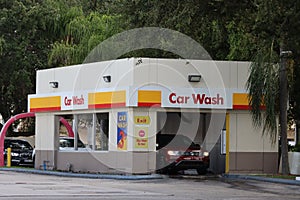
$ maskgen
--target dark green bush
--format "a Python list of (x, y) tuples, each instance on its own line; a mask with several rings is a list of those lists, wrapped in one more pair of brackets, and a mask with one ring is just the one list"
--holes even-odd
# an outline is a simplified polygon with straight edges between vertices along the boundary
[(294, 146), (289, 146), (289, 151), (296, 152), (300, 152), (300, 144), (298, 144)]

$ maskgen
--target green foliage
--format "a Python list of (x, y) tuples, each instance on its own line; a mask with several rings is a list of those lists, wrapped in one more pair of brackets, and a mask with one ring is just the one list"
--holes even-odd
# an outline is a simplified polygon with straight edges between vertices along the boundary
[(55, 42), (52, 46), (51, 55), (50, 53), (49, 60), (49, 65), (61, 66), (65, 66), (73, 64), (73, 58), (76, 57), (76, 49), (75, 45), (62, 43), (58, 42)]
[[(250, 72), (251, 72), (248, 82), (247, 88), (249, 89), (250, 103), (252, 107), (253, 121), (255, 125), (259, 126), (263, 125), (264, 131), (267, 129), (274, 133), (273, 142), (277, 128), (275, 130), (276, 119), (275, 115), (279, 114), (279, 104), (278, 99), (279, 85), (278, 80), (279, 72), (278, 67), (274, 67), (274, 63), (279, 63), (279, 56), (280, 48), (283, 43), (286, 44), (285, 48), (294, 52), (300, 51), (293, 43), (300, 40), (294, 36), (294, 30), (299, 30), (299, 22), (294, 21), (298, 15), (300, 3), (295, 3), (295, 1), (288, 1), (284, 3), (276, 0), (267, 1), (259, 0), (256, 5), (255, 12), (251, 13), (254, 20), (250, 24), (252, 28), (251, 35), (244, 34), (245, 49), (255, 53)], [(294, 67), (298, 68), (295, 63), (289, 61), (287, 68), (288, 72), (289, 88), (292, 91), (294, 69)], [(266, 107), (266, 111), (263, 117), (260, 108), (260, 103), (264, 103)], [(254, 47), (248, 48), (246, 46), (251, 40), (254, 44)], [(299, 54), (294, 57), (295, 60), (299, 59)], [(291, 92), (291, 96), (295, 96), (295, 93)], [(239, 41), (237, 38), (231, 41)], [(236, 45), (243, 48), (244, 45)], [(289, 23), (293, 21), (295, 23)], [(237, 37), (242, 39), (243, 37)]]
[[(189, 36), (201, 44), (210, 54), (214, 59), (223, 59), (227, 54), (227, 43), (226, 24), (221, 20), (225, 14), (219, 14), (216, 10), (220, 1), (198, 1), (194, 0), (188, 1), (176, 1), (156, 0), (152, 1), (144, 0), (117, 0), (119, 2), (109, 6), (109, 9), (125, 18), (124, 21), (128, 29), (144, 27), (157, 27), (166, 28), (178, 31)], [(146, 51), (140, 50), (139, 56), (145, 56), (150, 57), (157, 56), (157, 53), (163, 53), (158, 51)], [(167, 56), (170, 54), (166, 53), (161, 55), (160, 57)], [(136, 56), (139, 52), (134, 52)]]
[[(253, 122), (256, 127), (260, 127), (263, 126), (263, 133), (268, 132), (273, 142), (277, 141), (277, 124), (276, 117), (278, 114), (279, 82), (279, 71), (278, 58), (272, 47), (269, 49), (260, 49), (257, 53), (250, 67), (250, 74), (246, 86), (249, 92), (249, 101), (252, 108), (251, 110)], [(262, 106), (264, 106), (266, 110), (261, 109)]]
[(290, 175), (275, 174), (256, 174), (255, 176), (270, 178), (274, 178), (279, 179), (277, 178), (282, 179), (286, 179), (295, 180), (297, 176), (296, 175), (292, 175), (288, 174)]
[[(277, 141), (277, 131), (276, 114), (279, 114), (279, 123), (281, 126), (280, 130), (282, 165), (282, 174), (289, 174), (287, 134), (287, 128), (286, 103), (286, 99), (288, 99), (288, 89), (293, 84), (290, 81), (286, 87), (287, 78), (289, 77), (286, 72), (286, 63), (281, 63), (280, 72), (274, 63), (279, 63), (278, 56), (281, 52), (281, 51), (292, 50), (293, 46), (289, 41), (289, 35), (293, 35), (291, 30), (292, 26), (297, 28), (298, 24), (290, 24), (290, 21), (294, 21), (295, 5), (297, 4), (293, 1), (289, 1), (285, 2), (276, 0), (272, 0), (268, 1), (258, 0), (257, 3), (258, 6), (257, 13), (253, 26), (253, 38), (259, 42), (256, 44), (258, 51), (251, 66), (250, 75), (248, 81), (247, 89), (249, 90), (249, 98), (252, 109), (253, 122), (257, 126), (263, 126), (263, 134), (267, 129), (273, 142)], [(262, 112), (259, 107), (262, 102), (267, 107), (262, 118)], [(278, 78), (280, 76), (281, 84), (280, 88), (278, 87), (279, 83)], [(282, 58), (284, 62), (287, 60)], [(267, 48), (271, 46), (268, 50)]]
[(34, 92), (35, 78), (35, 68), (45, 68), (44, 62), (47, 61), (47, 45), (49, 45), (49, 35), (46, 36), (45, 24), (43, 20), (47, 18), (46, 11), (40, 4), (29, 1), (25, 1), (11, 0), (12, 1), (0, 0), (0, 33), (1, 31), (0, 42), (1, 55), (0, 64), (0, 84), (1, 88), (0, 99), (0, 112), (4, 119), (9, 118), (12, 114), (23, 112), (27, 109), (27, 94)]
[[(157, 0), (105, 0), (101, 1), (93, 0), (46, 0), (42, 1), (14, 0), (0, 0), (0, 66), (0, 100), (0, 111), (6, 120), (12, 115), (26, 110), (27, 94), (35, 92), (35, 76), (36, 70), (50, 67), (63, 66), (81, 63), (90, 51), (101, 42), (119, 32), (140, 27), (161, 27), (178, 31), (189, 36), (201, 44), (209, 53), (213, 59), (228, 60), (252, 60), (259, 65), (250, 67), (254, 74), (249, 77), (248, 89), (253, 84), (254, 88), (251, 92), (251, 102), (254, 107), (253, 112), (256, 125), (262, 125), (267, 129), (275, 131), (273, 114), (278, 114), (277, 92), (278, 86), (277, 64), (280, 44), (284, 39), (288, 48), (293, 51), (294, 61), (289, 70), (295, 84), (290, 83), (293, 113), (299, 120), (300, 86), (298, 78), (300, 59), (300, 41), (299, 32), (300, 2), (292, 0), (283, 1), (275, 0), (266, 1), (262, 0), (249, 1), (243, 0), (202, 0), (175, 1)], [(143, 49), (128, 53), (126, 56), (168, 57), (177, 58), (173, 53), (152, 49)], [(259, 109), (260, 103), (265, 103), (268, 114), (264, 115)], [(162, 45), (169, 45), (162, 41)], [(255, 98), (256, 95), (264, 98)], [(21, 86), (18, 82), (24, 82)]]
[(251, 34), (245, 25), (241, 24), (237, 24), (235, 23), (237, 22), (233, 21), (228, 23), (226, 27), (228, 32), (229, 52), (227, 56), (225, 57), (229, 60), (243, 60), (248, 61), (251, 56), (253, 53), (255, 48), (253, 44), (253, 38)]
[(0, 37), (0, 57), (2, 55), (5, 43), (5, 41), (3, 37)]
[(295, 146), (289, 146), (289, 151), (294, 152), (300, 152), (300, 144), (296, 144)]
[[(76, 7), (72, 7), (68, 12), (61, 13), (63, 19), (67, 19), (67, 22), (63, 23), (65, 26), (60, 27), (63, 31), (58, 32), (62, 35), (62, 40), (56, 42), (52, 45), (52, 49), (49, 56), (48, 64), (51, 66), (65, 66), (69, 65), (82, 63), (91, 50), (97, 46), (101, 42), (115, 34), (121, 31), (121, 27), (118, 24), (119, 16), (111, 16), (100, 14), (96, 12), (91, 12), (87, 15), (83, 12), (81, 8)], [(68, 16), (69, 17), (64, 17), (64, 15)], [(76, 12), (76, 15), (72, 14)]]

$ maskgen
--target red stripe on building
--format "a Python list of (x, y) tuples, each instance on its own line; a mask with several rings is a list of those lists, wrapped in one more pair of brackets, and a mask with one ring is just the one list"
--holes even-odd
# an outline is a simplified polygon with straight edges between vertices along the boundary
[(60, 111), (61, 109), (61, 107), (50, 107), (46, 108), (30, 108), (30, 112), (40, 112), (55, 111)]
[[(251, 110), (252, 109), (250, 105), (233, 105), (233, 109), (236, 110)], [(266, 108), (266, 106), (260, 106), (260, 109), (265, 110)]]
[(138, 107), (161, 107), (161, 103), (154, 103), (150, 102), (152, 103), (143, 102), (139, 102), (138, 105)]
[(102, 104), (96, 104), (87, 106), (89, 107), (89, 109), (105, 108), (111, 108), (122, 107), (126, 107), (126, 103), (124, 102), (122, 103), (118, 103)]

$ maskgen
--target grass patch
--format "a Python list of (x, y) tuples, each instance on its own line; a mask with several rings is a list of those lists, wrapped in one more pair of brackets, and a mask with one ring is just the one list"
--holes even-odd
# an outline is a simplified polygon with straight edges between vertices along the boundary
[(285, 179), (294, 180), (296, 179), (296, 175), (290, 175), (274, 174), (258, 174), (254, 176), (259, 176), (269, 178), (274, 178)]

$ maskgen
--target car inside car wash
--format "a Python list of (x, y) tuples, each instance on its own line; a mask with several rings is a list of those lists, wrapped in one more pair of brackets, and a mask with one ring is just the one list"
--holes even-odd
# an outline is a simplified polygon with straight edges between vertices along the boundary
[[(35, 151), (35, 168), (46, 167), (47, 170), (126, 174), (175, 173), (180, 170), (195, 169), (200, 175), (208, 172), (217, 173), (253, 172), (258, 173), (276, 173), (278, 169), (278, 143), (272, 144), (267, 134), (262, 135), (262, 129), (254, 128), (252, 124), (247, 92), (245, 86), (248, 76), (250, 62), (146, 58), (126, 58), (121, 59), (41, 70), (37, 70), (36, 93), (28, 96), (28, 112), (35, 112), (36, 120)], [(62, 123), (61, 119), (67, 120), (72, 130), (66, 130)]]

